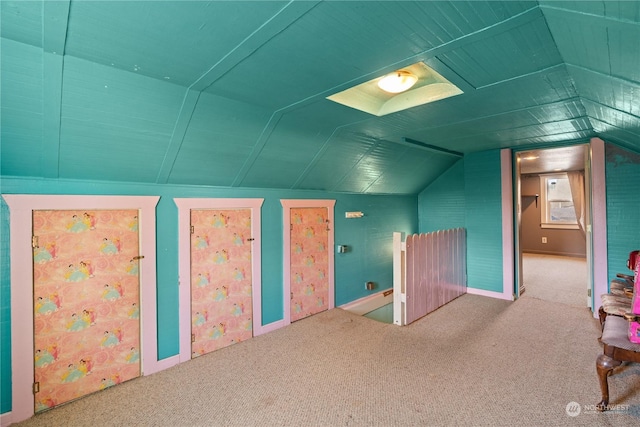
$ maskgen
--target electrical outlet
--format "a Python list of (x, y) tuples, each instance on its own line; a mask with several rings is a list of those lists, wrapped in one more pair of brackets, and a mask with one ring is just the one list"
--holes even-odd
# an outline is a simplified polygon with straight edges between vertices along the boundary
[(547, 243), (547, 237), (542, 237), (542, 243), (545, 244)]

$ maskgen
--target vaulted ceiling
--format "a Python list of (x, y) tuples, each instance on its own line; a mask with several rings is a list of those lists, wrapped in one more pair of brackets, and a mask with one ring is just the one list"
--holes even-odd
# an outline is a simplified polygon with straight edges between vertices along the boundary
[[(460, 157), (471, 152), (509, 147), (530, 149), (586, 140), (595, 136), (635, 151), (640, 151), (640, 2), (618, 1), (469, 1), (419, 1), (415, 2), (331, 1), (11, 1), (1, 0), (1, 175), (241, 187), (308, 189), (359, 193), (416, 194)], [(422, 60), (464, 92), (454, 97), (380, 117), (334, 103), (325, 97)]]

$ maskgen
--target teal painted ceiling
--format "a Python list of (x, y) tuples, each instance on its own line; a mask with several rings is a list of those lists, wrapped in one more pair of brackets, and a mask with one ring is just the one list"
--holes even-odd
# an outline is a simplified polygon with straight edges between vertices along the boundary
[[(378, 194), (417, 194), (460, 157), (429, 148), (436, 147), (462, 154), (509, 147), (545, 147), (598, 137), (626, 148), (640, 152), (640, 2), (634, 1), (380, 1), (53, 1), (4, 1), (0, 2), (1, 127), (0, 174), (10, 176), (263, 188), (305, 189)], [(335, 103), (325, 97), (422, 60), (465, 92), (454, 97), (379, 117)]]

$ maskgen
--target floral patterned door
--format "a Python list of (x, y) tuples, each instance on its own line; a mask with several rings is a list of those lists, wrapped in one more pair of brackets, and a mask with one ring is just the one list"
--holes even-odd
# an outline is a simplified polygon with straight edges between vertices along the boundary
[(328, 243), (329, 229), (327, 208), (291, 208), (291, 322), (295, 321), (328, 309), (329, 290), (328, 273)]
[(34, 329), (35, 363), (35, 412), (39, 412), (133, 378), (140, 376), (140, 342), (138, 257), (139, 253), (138, 210), (59, 211), (33, 211)]
[(192, 357), (196, 357), (247, 339), (253, 337), (252, 324), (252, 279), (251, 274), (252, 262), (251, 209), (234, 209), (208, 210), (191, 210), (191, 279)]

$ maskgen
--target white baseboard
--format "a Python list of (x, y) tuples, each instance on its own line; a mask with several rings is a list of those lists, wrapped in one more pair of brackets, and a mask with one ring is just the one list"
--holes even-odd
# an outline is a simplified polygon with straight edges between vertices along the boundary
[(564, 257), (579, 258), (586, 259), (586, 254), (581, 253), (561, 252), (550, 251), (532, 250), (522, 250), (523, 254), (531, 254), (542, 255), (559, 256)]
[[(393, 293), (389, 292), (392, 288), (378, 292), (378, 293), (364, 297), (346, 304), (341, 305), (339, 308), (359, 315), (363, 315), (393, 302)], [(386, 296), (385, 293), (389, 293)]]
[(181, 362), (179, 354), (174, 356), (168, 357), (164, 359), (159, 360), (153, 364), (153, 369), (144, 369), (144, 376), (150, 375), (161, 371), (167, 369), (180, 363)]
[(285, 326), (285, 324), (284, 320), (280, 320), (266, 325), (264, 325), (254, 331), (254, 336), (258, 336), (266, 333), (274, 331), (281, 328)]
[(12, 423), (12, 412), (8, 412), (0, 414), (0, 425), (1, 427), (5, 427), (11, 425)]
[(504, 293), (474, 288), (467, 288), (467, 293), (470, 294), (484, 296), (499, 299), (513, 301), (514, 299), (513, 294), (509, 292), (510, 293)]

